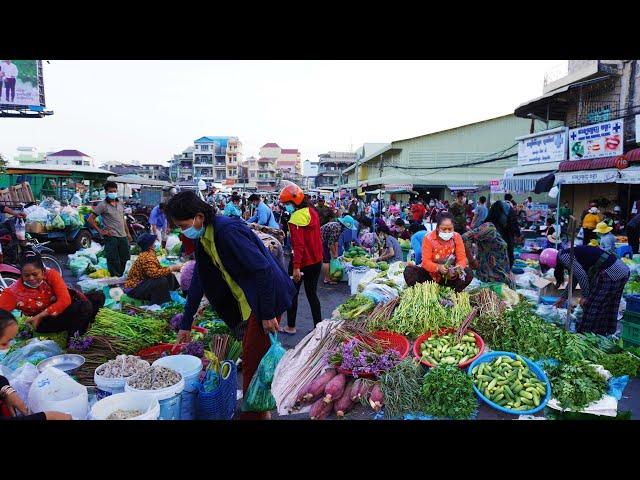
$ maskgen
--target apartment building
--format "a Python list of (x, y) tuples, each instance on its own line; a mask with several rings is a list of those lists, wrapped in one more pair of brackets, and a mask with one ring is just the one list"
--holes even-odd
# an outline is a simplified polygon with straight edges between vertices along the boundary
[(316, 179), (316, 185), (318, 188), (325, 187), (336, 187), (344, 183), (342, 177), (342, 171), (349, 167), (355, 162), (357, 155), (355, 152), (336, 152), (330, 151), (330, 152), (318, 155), (318, 171)]
[(193, 179), (198, 180), (202, 179), (206, 182), (225, 182), (230, 179), (234, 183), (238, 176), (238, 168), (242, 161), (242, 144), (238, 137), (207, 136), (194, 140), (193, 161)]

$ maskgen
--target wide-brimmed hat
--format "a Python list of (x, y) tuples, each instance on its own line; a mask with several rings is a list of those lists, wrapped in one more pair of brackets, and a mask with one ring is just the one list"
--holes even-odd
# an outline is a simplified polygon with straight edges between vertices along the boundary
[(609, 233), (613, 228), (605, 223), (606, 222), (601, 222), (597, 224), (595, 229), (594, 230), (595, 233), (606, 234), (604, 233)]
[(589, 213), (594, 214), (595, 214), (599, 211), (598, 210), (596, 207), (592, 207), (589, 209)]
[(341, 224), (347, 228), (352, 229), (354, 226), (354, 218), (349, 215), (345, 215), (344, 217), (338, 218), (338, 220)]
[(555, 244), (561, 243), (561, 239), (559, 239), (555, 232), (554, 233), (547, 236), (547, 239), (550, 243)]

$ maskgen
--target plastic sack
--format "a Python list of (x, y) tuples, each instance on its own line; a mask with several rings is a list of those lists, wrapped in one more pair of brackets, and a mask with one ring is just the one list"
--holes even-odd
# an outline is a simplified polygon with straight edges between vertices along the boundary
[(31, 363), (36, 365), (41, 361), (52, 356), (59, 355), (63, 353), (59, 345), (54, 340), (46, 340), (42, 341), (35, 338), (22, 347), (6, 355), (2, 360), (0, 364), (6, 366), (12, 370), (16, 370), (27, 363)]
[(85, 420), (87, 416), (89, 404), (88, 399), (88, 391), (86, 387), (73, 380), (68, 374), (54, 367), (48, 367), (45, 371), (38, 375), (31, 385), (28, 396), (28, 405), (31, 411), (35, 413), (46, 411), (57, 411), (70, 414), (74, 420)]
[(170, 294), (171, 300), (176, 303), (181, 305), (185, 305), (187, 301), (187, 300), (176, 291), (171, 291)]
[(88, 249), (84, 249), (86, 250), (81, 250), (77, 252), (76, 252), (75, 256), (76, 258), (83, 257), (88, 258), (91, 262), (94, 265), (98, 263), (98, 259), (95, 253)]
[(386, 303), (399, 295), (398, 290), (389, 286), (384, 284), (371, 283), (365, 286), (362, 293), (367, 297), (372, 299), (376, 304), (380, 302)]
[[(178, 255), (181, 246), (181, 242), (178, 236), (172, 233), (167, 236), (166, 247), (165, 247), (167, 251), (174, 255)], [(174, 248), (178, 245), (177, 250), (178, 253), (174, 253)]]
[(77, 286), (80, 287), (83, 293), (98, 291), (102, 290), (104, 284), (96, 280), (92, 279), (84, 279), (76, 283)]
[(278, 339), (277, 334), (270, 333), (271, 346), (260, 362), (258, 368), (251, 381), (246, 395), (244, 399), (244, 411), (257, 412), (264, 412), (276, 409), (276, 403), (271, 391), (271, 385), (277, 365), (286, 352), (282, 346)]
[(330, 260), (329, 269), (329, 275), (331, 280), (336, 281), (341, 281), (344, 271), (341, 262), (336, 258)]
[(27, 221), (41, 222), (46, 223), (49, 218), (50, 214), (48, 210), (41, 207), (41, 206), (34, 205), (24, 209), (24, 212), (27, 216)]
[(89, 259), (85, 257), (76, 257), (71, 259), (69, 263), (69, 267), (73, 275), (78, 278), (86, 271), (88, 267), (91, 263)]
[(46, 228), (49, 230), (63, 230), (65, 229), (65, 225), (64, 221), (61, 217), (60, 215), (55, 215), (51, 221), (47, 223)]
[(118, 302), (113, 298), (111, 296), (110, 291), (110, 287), (106, 285), (102, 287), (102, 291), (105, 297), (105, 301), (103, 307), (111, 309)]
[(39, 373), (37, 367), (31, 363), (27, 363), (14, 371), (11, 377), (7, 377), (11, 385), (16, 391), (21, 399), (26, 400), (28, 397), (29, 390), (33, 382)]

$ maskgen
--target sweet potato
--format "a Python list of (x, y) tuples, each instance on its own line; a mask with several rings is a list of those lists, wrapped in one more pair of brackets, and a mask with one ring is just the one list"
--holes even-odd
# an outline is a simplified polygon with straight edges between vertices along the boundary
[(319, 399), (311, 406), (310, 415), (310, 420), (322, 420), (326, 418), (331, 412), (333, 407), (333, 402), (326, 403), (323, 399)]
[(369, 396), (373, 387), (373, 383), (364, 379), (362, 379), (362, 386), (359, 392), (359, 396), (358, 399), (359, 400), (363, 398), (367, 399)]
[(342, 418), (349, 411), (353, 408), (354, 402), (351, 398), (351, 392), (354, 381), (348, 383), (344, 390), (343, 395), (339, 399), (334, 402), (333, 406), (337, 416)]
[(324, 393), (325, 393), (324, 401), (327, 403), (340, 398), (343, 394), (345, 390), (346, 382), (346, 376), (343, 374), (338, 374), (329, 381), (326, 385)]
[(306, 395), (309, 393), (313, 380), (312, 380), (302, 387), (298, 393), (295, 401), (295, 405), (300, 405), (306, 402)]
[(379, 383), (376, 383), (373, 387), (371, 394), (369, 398), (369, 402), (374, 411), (379, 412), (383, 405), (383, 394)]
[(351, 389), (349, 393), (350, 397), (350, 398), (353, 402), (357, 401), (362, 397), (360, 396), (364, 382), (360, 379), (356, 379), (353, 384)]
[(325, 388), (327, 384), (331, 379), (335, 377), (337, 373), (335, 369), (327, 369), (322, 374), (312, 381), (307, 392), (305, 392), (304, 401), (309, 402), (314, 402), (323, 396)]

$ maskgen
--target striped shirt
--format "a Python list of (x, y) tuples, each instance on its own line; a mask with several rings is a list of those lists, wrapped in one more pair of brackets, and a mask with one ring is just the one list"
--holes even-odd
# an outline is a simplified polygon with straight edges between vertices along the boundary
[[(573, 287), (579, 284), (582, 291), (582, 296), (587, 298), (590, 294), (590, 281), (587, 271), (574, 255), (573, 266)], [(619, 280), (629, 276), (629, 268), (620, 260), (614, 257), (615, 261), (610, 265), (602, 270), (613, 280)], [(558, 253), (558, 261), (562, 263), (568, 270), (571, 264), (570, 257), (570, 250), (566, 249)], [(565, 299), (568, 297), (568, 289), (565, 289), (561, 297)]]

